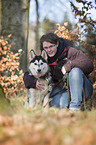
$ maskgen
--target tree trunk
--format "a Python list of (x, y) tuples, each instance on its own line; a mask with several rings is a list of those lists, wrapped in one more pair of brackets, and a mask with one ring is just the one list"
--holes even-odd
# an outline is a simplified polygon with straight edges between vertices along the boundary
[(39, 44), (39, 5), (38, 0), (35, 0), (36, 4), (36, 21), (35, 34), (35, 50), (37, 54), (40, 52), (40, 51), (39, 47), (40, 49)]
[(23, 52), (20, 59), (20, 69), (23, 69), (25, 71), (27, 68), (27, 41), (28, 33), (27, 33), (28, 31), (27, 26), (28, 28), (29, 8), (29, 2), (31, 1), (27, 0), (1, 0), (1, 35), (3, 35), (5, 39), (9, 34), (12, 34), (11, 39), (10, 37), (9, 42), (12, 46), (12, 50), (15, 54), (20, 48), (21, 50), (22, 48)]
[(1, 0), (0, 1), (0, 36), (1, 34)]

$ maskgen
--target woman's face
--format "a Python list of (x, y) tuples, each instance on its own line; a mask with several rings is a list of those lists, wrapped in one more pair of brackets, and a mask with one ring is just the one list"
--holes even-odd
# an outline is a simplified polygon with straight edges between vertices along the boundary
[(49, 42), (44, 41), (43, 44), (43, 49), (45, 50), (49, 57), (52, 57), (56, 54), (58, 45), (59, 45), (59, 42), (56, 43), (58, 44), (53, 44)]

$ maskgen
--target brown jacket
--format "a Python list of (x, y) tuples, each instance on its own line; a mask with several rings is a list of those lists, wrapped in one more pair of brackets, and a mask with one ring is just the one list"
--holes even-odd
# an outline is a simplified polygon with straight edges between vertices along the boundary
[(75, 67), (77, 67), (81, 69), (86, 75), (90, 74), (93, 70), (94, 66), (93, 67), (93, 62), (81, 51), (71, 47), (70, 48), (68, 52), (68, 55), (66, 64), (64, 66), (67, 72), (70, 72), (71, 69)]

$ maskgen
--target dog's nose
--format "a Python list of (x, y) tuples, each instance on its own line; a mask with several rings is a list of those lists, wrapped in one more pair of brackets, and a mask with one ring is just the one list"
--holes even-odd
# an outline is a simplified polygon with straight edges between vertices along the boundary
[(41, 72), (41, 69), (38, 69), (38, 72)]

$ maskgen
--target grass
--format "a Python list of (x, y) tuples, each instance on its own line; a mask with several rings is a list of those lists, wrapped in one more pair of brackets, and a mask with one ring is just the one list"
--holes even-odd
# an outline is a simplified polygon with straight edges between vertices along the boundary
[(96, 109), (91, 108), (93, 109), (91, 111), (87, 110), (86, 111), (70, 112), (69, 110), (63, 109), (61, 110), (54, 107), (45, 109), (43, 108), (32, 108), (34, 109), (24, 107), (24, 98), (23, 96), (19, 96), (11, 99), (11, 104), (13, 107), (15, 112), (14, 114), (10, 116), (6, 115), (0, 115), (0, 145), (75, 145), (73, 144), (80, 145), (96, 145)]

